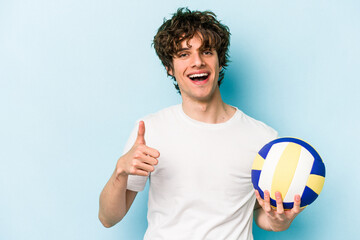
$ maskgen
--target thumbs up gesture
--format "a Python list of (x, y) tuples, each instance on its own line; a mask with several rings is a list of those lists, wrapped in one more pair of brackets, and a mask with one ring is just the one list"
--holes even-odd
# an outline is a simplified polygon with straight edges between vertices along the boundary
[(158, 164), (158, 160), (157, 159), (161, 154), (155, 149), (146, 146), (145, 137), (144, 139), (145, 133), (145, 125), (143, 121), (139, 122), (138, 134), (135, 142), (131, 149), (124, 155), (120, 157), (117, 163), (116, 170), (117, 175), (131, 175), (148, 176), (150, 172), (154, 172), (154, 166)]

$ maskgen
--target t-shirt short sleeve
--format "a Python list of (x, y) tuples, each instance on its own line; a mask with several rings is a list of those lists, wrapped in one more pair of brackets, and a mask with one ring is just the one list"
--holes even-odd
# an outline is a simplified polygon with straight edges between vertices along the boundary
[[(148, 177), (146, 176), (129, 175), (128, 177), (127, 188), (129, 190), (137, 192), (144, 190)], [(123, 153), (124, 154), (128, 152), (134, 144), (137, 136), (139, 121), (138, 121), (135, 126), (131, 133), (129, 138), (125, 146)]]

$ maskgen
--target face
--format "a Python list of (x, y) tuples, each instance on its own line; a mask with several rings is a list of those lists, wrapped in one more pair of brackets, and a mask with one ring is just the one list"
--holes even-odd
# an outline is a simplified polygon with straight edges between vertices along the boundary
[(188, 41), (184, 40), (181, 44), (181, 49), (173, 58), (173, 69), (168, 69), (169, 74), (175, 77), (180, 89), (183, 100), (198, 101), (204, 102), (209, 101), (216, 95), (219, 90), (218, 85), (218, 79), (220, 70), (217, 52), (213, 49), (200, 49), (202, 42), (201, 38), (196, 34), (193, 38)]

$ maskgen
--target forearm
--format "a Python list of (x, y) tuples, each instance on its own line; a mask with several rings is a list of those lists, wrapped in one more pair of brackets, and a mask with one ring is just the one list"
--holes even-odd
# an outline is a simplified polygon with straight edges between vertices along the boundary
[(261, 207), (254, 210), (254, 218), (255, 222), (259, 228), (264, 229), (262, 230), (272, 231), (266, 219), (266, 215), (262, 209)]
[(127, 184), (127, 180), (128, 176), (124, 175), (116, 176), (116, 171), (115, 171), (105, 186), (100, 196), (99, 217), (100, 220), (105, 227), (110, 227), (114, 225), (120, 221), (125, 215), (127, 211), (126, 190)]

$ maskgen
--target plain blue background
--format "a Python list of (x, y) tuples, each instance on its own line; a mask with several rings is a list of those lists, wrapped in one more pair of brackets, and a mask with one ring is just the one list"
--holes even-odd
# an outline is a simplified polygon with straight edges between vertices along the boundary
[(355, 239), (359, 196), (358, 151), (360, 129), (358, 124), (360, 95), (360, 4), (357, 0), (333, 1), (267, 1), (184, 1), (125, 1), (105, 0), (101, 1), (1, 0), (0, 6), (0, 239), (56, 240), (95, 239), (142, 239), (146, 226), (146, 191), (139, 194), (125, 220), (109, 230), (103, 227), (97, 219), (99, 194), (110, 176), (135, 121), (140, 117), (181, 101), (150, 44), (164, 17), (169, 18), (178, 7), (188, 6), (192, 9), (213, 10), (232, 32), (230, 52), (231, 61), (221, 90), (225, 101), (240, 108), (249, 115), (265, 122), (279, 131), (280, 136), (294, 136), (305, 139), (317, 148), (327, 167), (326, 182), (320, 197), (298, 217), (288, 231), (277, 233), (266, 232), (254, 226), (254, 239)]

